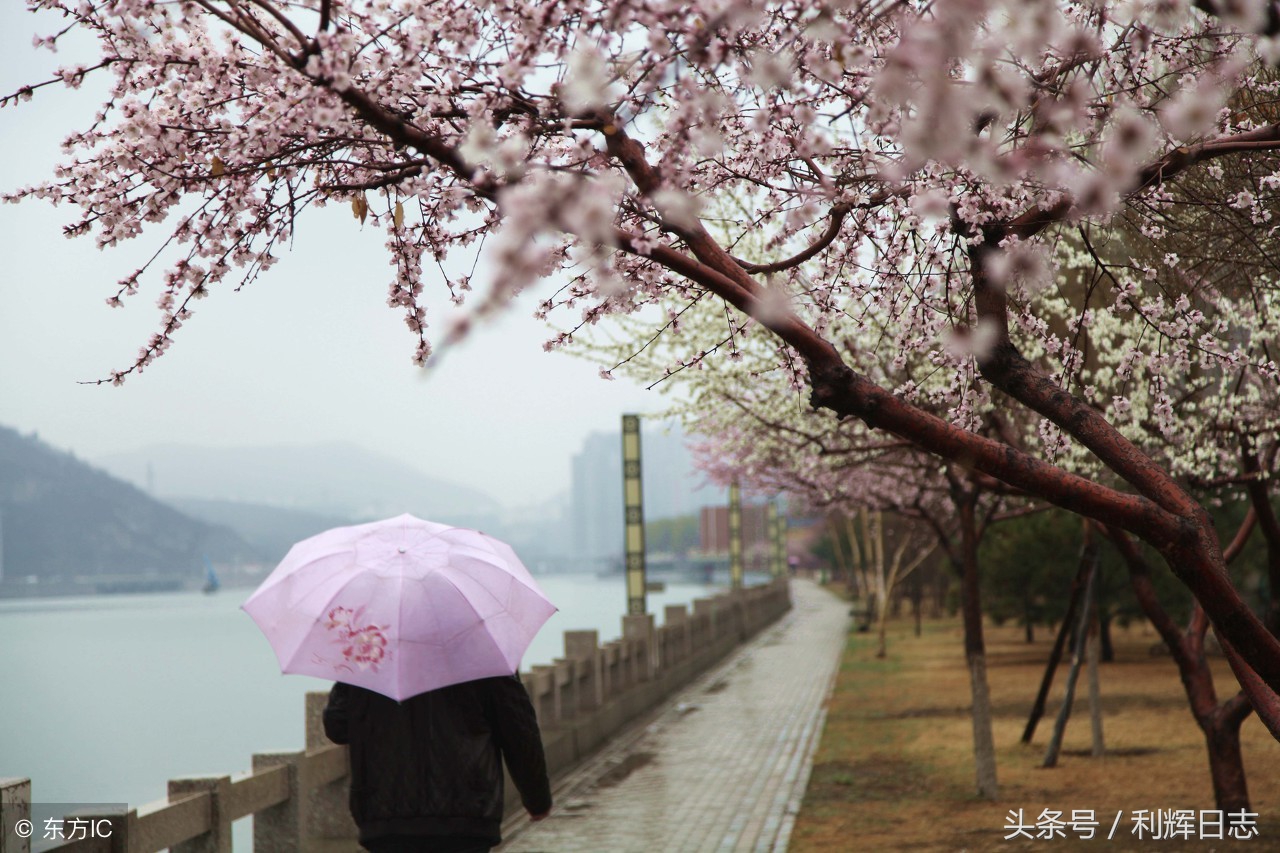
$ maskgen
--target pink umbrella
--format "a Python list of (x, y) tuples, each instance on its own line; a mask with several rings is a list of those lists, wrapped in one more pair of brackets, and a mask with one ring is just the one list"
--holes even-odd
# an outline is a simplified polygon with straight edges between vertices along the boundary
[(424, 521), (407, 514), (383, 521), (332, 529), (295, 544), (280, 564), (242, 606), (270, 641), (284, 673), (304, 674), (365, 687), (399, 701), (440, 687), (490, 676), (513, 674), (537, 631), (556, 610), (509, 546), (478, 531)]

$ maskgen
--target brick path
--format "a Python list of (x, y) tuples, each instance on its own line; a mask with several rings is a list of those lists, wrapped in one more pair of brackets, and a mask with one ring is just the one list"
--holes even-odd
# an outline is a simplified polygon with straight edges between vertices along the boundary
[(809, 581), (792, 582), (793, 610), (616, 740), (599, 755), (555, 786), (556, 807), (549, 819), (533, 825), (522, 815), (504, 825), (501, 853), (651, 853), (711, 851), (785, 851), (825, 717), (825, 704), (846, 638), (847, 606)]

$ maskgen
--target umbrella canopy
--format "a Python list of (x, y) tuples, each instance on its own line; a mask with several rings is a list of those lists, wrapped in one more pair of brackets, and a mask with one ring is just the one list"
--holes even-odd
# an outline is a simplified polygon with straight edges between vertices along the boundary
[(556, 610), (509, 546), (478, 531), (430, 522), (406, 515), (383, 521), (332, 529), (295, 544), (280, 564), (242, 606), (270, 641), (283, 672), (309, 675), (364, 687), (398, 700), (451, 684), (517, 672), (523, 654), (539, 629)]

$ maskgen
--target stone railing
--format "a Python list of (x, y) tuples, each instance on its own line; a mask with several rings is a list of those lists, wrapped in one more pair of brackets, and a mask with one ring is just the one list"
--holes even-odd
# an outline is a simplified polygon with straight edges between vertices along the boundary
[[(600, 645), (596, 631), (566, 631), (564, 658), (521, 675), (537, 712), (552, 778), (566, 772), (603, 745), (633, 719), (651, 709), (791, 608), (787, 581), (777, 581), (693, 602), (692, 614), (684, 605), (666, 607), (663, 626), (655, 628), (653, 615), (624, 616), (622, 637)], [(320, 716), (328, 695), (316, 692), (306, 696), (306, 748), (300, 751), (255, 754), (248, 774), (170, 780), (166, 799), (119, 814), (74, 814), (63, 819), (63, 833), (89, 836), (48, 848), (53, 853), (153, 853), (167, 848), (175, 853), (231, 853), (232, 823), (252, 814), (255, 849), (267, 853), (322, 853), (357, 850), (355, 829), (347, 808), (347, 751), (325, 739)], [(29, 841), (14, 832), (14, 822), (26, 815), (32, 798), (29, 779), (0, 779), (0, 811), (6, 819), (0, 830), (0, 853), (29, 853)], [(511, 809), (518, 807), (519, 799), (511, 789), (506, 798)]]

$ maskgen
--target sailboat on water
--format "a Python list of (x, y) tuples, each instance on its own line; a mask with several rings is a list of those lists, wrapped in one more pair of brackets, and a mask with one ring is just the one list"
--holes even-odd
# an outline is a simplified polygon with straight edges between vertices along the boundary
[(221, 584), (209, 558), (205, 554), (204, 561), (206, 568), (206, 576), (202, 591), (207, 594), (215, 592), (220, 589)]

